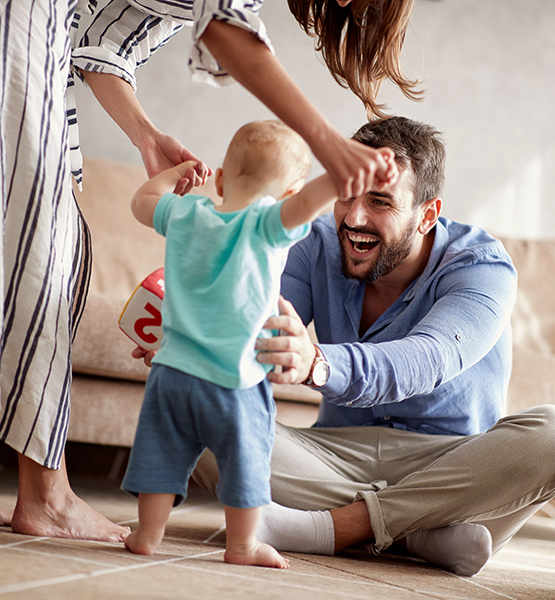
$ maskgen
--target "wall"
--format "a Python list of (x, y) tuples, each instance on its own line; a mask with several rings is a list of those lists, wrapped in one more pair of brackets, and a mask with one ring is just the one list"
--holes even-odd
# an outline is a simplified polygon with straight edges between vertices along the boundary
[[(462, 221), (476, 223), (497, 234), (533, 238), (555, 238), (555, 170), (550, 167), (555, 159), (554, 78), (555, 52), (555, 3), (538, 0), (417, 0), (404, 51), (404, 65), (408, 75), (425, 79), (426, 96), (422, 103), (411, 102), (390, 85), (383, 86), (381, 98), (393, 113), (429, 122), (444, 132), (449, 153), (443, 215)], [(139, 98), (157, 127), (175, 136), (212, 166), (219, 166), (229, 139), (242, 123), (271, 114), (239, 85), (218, 89), (191, 81), (187, 66), (190, 32), (182, 31), (137, 72)], [(332, 124), (346, 135), (351, 135), (366, 119), (361, 103), (348, 91), (337, 86), (313, 50), (313, 42), (300, 29), (289, 12), (285, 0), (266, 0), (262, 13), (279, 58), (295, 80)], [(83, 154), (140, 163), (139, 154), (105, 114), (91, 94), (79, 84), (78, 105)], [(322, 171), (316, 162), (313, 175)]]

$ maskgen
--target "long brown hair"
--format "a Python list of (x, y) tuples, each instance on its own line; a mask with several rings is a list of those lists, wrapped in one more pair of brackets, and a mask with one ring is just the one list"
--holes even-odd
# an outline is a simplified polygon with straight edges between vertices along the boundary
[(404, 74), (400, 64), (401, 52), (413, 7), (414, 0), (353, 0), (347, 7), (340, 7), (336, 0), (288, 0), (290, 10), (306, 33), (317, 38), (316, 50), (321, 52), (325, 62), (334, 78), (341, 86), (350, 88), (363, 102), (371, 118), (386, 116), (381, 105), (377, 103), (377, 96), (384, 79), (391, 79), (409, 99), (419, 100), (423, 92), (416, 89), (420, 81), (408, 79)]

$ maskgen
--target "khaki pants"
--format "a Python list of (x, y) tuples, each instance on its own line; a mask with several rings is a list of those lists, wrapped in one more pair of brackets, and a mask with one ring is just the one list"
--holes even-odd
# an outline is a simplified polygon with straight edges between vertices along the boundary
[[(426, 435), (382, 427), (363, 427), (296, 429), (278, 424), (272, 460), (272, 500), (278, 504), (304, 510), (319, 510), (340, 507), (360, 499), (366, 503), (375, 537), (373, 548), (377, 554), (413, 531), (433, 529), (455, 523), (474, 522), (484, 524), (492, 533), (494, 553), (503, 547), (531, 515), (555, 495), (555, 406), (545, 405), (503, 418), (485, 433), (468, 436), (448, 436)], [(211, 455), (204, 453), (193, 477), (203, 487), (215, 493), (217, 468)]]

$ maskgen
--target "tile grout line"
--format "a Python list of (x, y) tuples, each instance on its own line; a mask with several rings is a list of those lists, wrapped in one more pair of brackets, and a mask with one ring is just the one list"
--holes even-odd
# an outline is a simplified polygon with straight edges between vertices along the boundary
[(154, 566), (170, 564), (179, 561), (187, 560), (225, 552), (222, 550), (214, 551), (203, 553), (189, 557), (181, 556), (165, 560), (144, 562), (123, 567), (101, 569), (87, 574), (83, 573), (63, 576), (23, 583), (0, 586), (0, 595), (54, 585), (61, 583), (65, 583), (89, 579), (105, 575), (109, 575)]
[[(518, 600), (518, 599), (498, 591), (494, 590), (487, 586), (471, 580), (470, 578), (457, 575), (454, 573), (441, 569), (442, 572), (461, 581), (483, 589), (489, 591), (493, 594), (507, 599), (508, 600)], [(395, 589), (400, 589), (436, 598), (438, 596), (433, 592), (428, 593), (397, 585), (380, 582), (365, 575), (357, 574), (357, 576), (372, 583)], [(342, 573), (350, 573), (347, 571), (334, 567), (327, 567)], [(319, 575), (305, 574), (314, 577), (325, 577)], [(340, 579), (327, 576), (328, 578), (339, 581)], [(302, 559), (311, 564), (313, 564), (310, 560)], [(350, 581), (347, 579), (342, 579), (344, 581)]]
[(221, 533), (226, 530), (226, 528), (225, 524), (222, 526), (209, 536), (209, 537), (202, 541), (203, 544), (207, 544), (209, 543), (216, 537)]
[(19, 541), (11, 543), (5, 544), (0, 545), (0, 550), (8, 548), (9, 549), (38, 541), (46, 541), (51, 539), (53, 538), (43, 537), (34, 537), (32, 538)]
[[(271, 580), (272, 585), (281, 585), (292, 589), (307, 590), (314, 592), (320, 592), (329, 594), (329, 589), (322, 587), (317, 587), (298, 584), (286, 580), (282, 581)], [(409, 590), (374, 580), (365, 579), (364, 581), (359, 581), (355, 582), (351, 581), (348, 583), (366, 586), (374, 585), (384, 587), (393, 590), (415, 591)], [(220, 572), (219, 575), (238, 578), (254, 582), (268, 584), (268, 580), (263, 578), (244, 575), (237, 573), (230, 573)], [(358, 598), (362, 600), (367, 600), (368, 596), (366, 591), (361, 591), (361, 595), (355, 595), (351, 592), (341, 592), (334, 589), (333, 594), (337, 597), (342, 597), (346, 596), (351, 599)], [(213, 570), (199, 567), (183, 563), (175, 565), (177, 568), (191, 570), (213, 574)], [(283, 571), (284, 580), (289, 575), (296, 575), (294, 571)], [(416, 591), (414, 592), (423, 597), (428, 597), (427, 594)], [(306, 573), (299, 573), (297, 575), (305, 577)], [(313, 577), (321, 577), (318, 575), (313, 575)]]

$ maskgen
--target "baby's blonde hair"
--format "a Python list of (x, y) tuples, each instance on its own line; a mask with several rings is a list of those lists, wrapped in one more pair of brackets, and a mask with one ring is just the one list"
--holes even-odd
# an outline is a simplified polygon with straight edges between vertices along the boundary
[(311, 164), (311, 157), (309, 149), (302, 137), (282, 122), (277, 120), (259, 120), (244, 125), (236, 132), (229, 145), (223, 164), (224, 178), (248, 177), (262, 186), (270, 182), (277, 181), (283, 184), (282, 194), (300, 181), (304, 181), (309, 173)]

